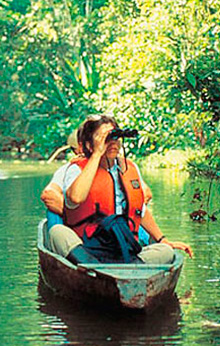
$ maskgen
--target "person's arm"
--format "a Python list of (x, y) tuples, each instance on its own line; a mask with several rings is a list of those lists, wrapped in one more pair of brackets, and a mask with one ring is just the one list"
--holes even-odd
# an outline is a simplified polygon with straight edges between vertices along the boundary
[(81, 172), (79, 175), (66, 191), (66, 195), (69, 200), (73, 203), (75, 204), (79, 204), (85, 201), (91, 188), (92, 184), (98, 168), (101, 157), (102, 156), (96, 155), (95, 153), (89, 158), (88, 162), (85, 167)]
[(63, 206), (64, 200), (63, 193), (60, 187), (55, 183), (51, 182), (52, 183), (49, 183), (43, 191), (41, 195), (41, 199), (45, 204), (48, 209), (53, 212), (57, 214), (62, 215), (63, 213)]
[(152, 198), (152, 193), (150, 187), (144, 182), (146, 181), (144, 181), (139, 168), (138, 165), (134, 163), (135, 166), (137, 170), (141, 183), (142, 189), (143, 189), (144, 197), (144, 203), (147, 205)]
[(146, 207), (144, 216), (142, 217), (141, 224), (153, 238), (156, 242), (160, 239), (163, 235), (159, 227), (155, 221), (152, 215), (148, 209)]
[(100, 163), (101, 158), (105, 152), (107, 146), (105, 142), (107, 136), (110, 130), (105, 130), (97, 133), (93, 138), (93, 149), (92, 154), (89, 159), (86, 165), (79, 175), (71, 185), (67, 188), (66, 192), (66, 196), (71, 202), (75, 204), (79, 204), (85, 201), (88, 195), (92, 185), (95, 176)]
[(66, 163), (58, 169), (57, 170), (54, 174), (49, 184), (46, 186), (41, 195), (41, 199), (49, 210), (60, 215), (64, 214), (63, 213), (63, 205), (64, 201), (63, 192), (63, 187), (64, 179), (67, 169), (68, 168), (70, 164)]
[(141, 221), (141, 225), (143, 226), (156, 242), (163, 243), (167, 244), (174, 248), (185, 251), (190, 257), (191, 258), (193, 257), (193, 253), (191, 247), (188, 245), (182, 242), (172, 242), (170, 241), (164, 236), (159, 227), (156, 223), (153, 217), (148, 209), (146, 209), (145, 214)]
[(152, 198), (152, 193), (150, 187), (144, 182), (143, 183), (144, 200), (144, 203), (147, 205)]

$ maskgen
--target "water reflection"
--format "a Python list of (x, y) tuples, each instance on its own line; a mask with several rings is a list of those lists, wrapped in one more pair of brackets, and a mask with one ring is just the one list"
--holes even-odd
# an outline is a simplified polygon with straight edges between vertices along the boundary
[[(178, 338), (177, 332), (179, 328), (179, 323), (181, 319), (181, 311), (179, 302), (176, 296), (172, 297), (167, 304), (159, 308), (152, 314), (148, 316), (145, 311), (135, 311), (124, 309), (110, 309), (110, 307), (86, 305), (78, 301), (68, 301), (51, 294), (51, 291), (47, 289), (40, 279), (39, 281), (39, 307), (40, 311), (49, 316), (56, 316), (58, 323), (54, 325), (54, 330), (58, 331), (61, 336), (65, 339), (62, 345), (66, 344), (75, 345), (106, 345), (106, 342), (110, 342), (110, 344), (125, 345), (166, 345), (168, 340), (171, 344), (176, 342)], [(51, 338), (51, 334), (46, 334), (45, 338)]]
[[(152, 189), (153, 193), (153, 200), (150, 206), (157, 221), (165, 234), (171, 239), (179, 239), (191, 244), (196, 257), (192, 260), (186, 257), (177, 288), (178, 300), (155, 312), (152, 317), (145, 314), (128, 314), (123, 311), (114, 312), (109, 309), (103, 310), (66, 302), (55, 296), (50, 292), (44, 293), (38, 287), (37, 225), (45, 215), (45, 211), (39, 197), (44, 186), (48, 183), (52, 172), (48, 172), (48, 166), (43, 167), (36, 164), (32, 166), (20, 167), (11, 164), (10, 169), (1, 166), (0, 185), (0, 290), (1, 297), (0, 304), (1, 317), (0, 322), (0, 337), (1, 345), (8, 346), (23, 346), (86, 345), (102, 346), (107, 345), (180, 345), (184, 346), (193, 345), (220, 345), (220, 279), (220, 241), (219, 222), (200, 224), (193, 223), (189, 217), (193, 187), (185, 174), (163, 170), (146, 173), (145, 179)], [(220, 183), (215, 187), (212, 199), (212, 208), (219, 209)]]

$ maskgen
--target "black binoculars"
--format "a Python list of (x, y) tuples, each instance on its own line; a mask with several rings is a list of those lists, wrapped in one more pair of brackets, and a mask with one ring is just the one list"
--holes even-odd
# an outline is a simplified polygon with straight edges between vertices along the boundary
[(135, 129), (124, 129), (124, 130), (119, 128), (115, 128), (109, 133), (106, 139), (106, 141), (113, 140), (115, 140), (119, 138), (126, 138), (124, 137), (130, 138), (134, 138), (138, 136), (138, 131)]

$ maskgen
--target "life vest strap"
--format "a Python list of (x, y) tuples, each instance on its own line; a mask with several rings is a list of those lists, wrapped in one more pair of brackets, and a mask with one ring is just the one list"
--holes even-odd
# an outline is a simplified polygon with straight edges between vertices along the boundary
[(101, 260), (101, 259), (109, 256), (112, 257), (118, 256), (119, 260), (122, 257), (124, 263), (129, 263), (133, 261), (136, 256), (141, 250), (140, 244), (135, 240), (133, 232), (130, 229), (128, 225), (128, 220), (125, 216), (113, 214), (107, 217), (100, 221), (99, 225), (91, 238), (87, 237), (86, 232), (84, 235), (84, 246)]
[(100, 207), (99, 203), (95, 203), (95, 205), (96, 209), (94, 213), (81, 220), (78, 222), (70, 226), (75, 227), (77, 227), (83, 225), (85, 223), (97, 223), (101, 220), (107, 216), (107, 215), (100, 211)]

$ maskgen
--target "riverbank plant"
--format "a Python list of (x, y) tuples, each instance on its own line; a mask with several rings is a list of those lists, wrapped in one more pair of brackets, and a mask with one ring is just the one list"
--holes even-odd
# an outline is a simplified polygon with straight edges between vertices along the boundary
[[(187, 165), (187, 169), (195, 183), (195, 188), (192, 200), (196, 208), (190, 215), (193, 220), (199, 222), (203, 222), (207, 220), (217, 221), (219, 217), (220, 209), (218, 208), (215, 210), (211, 210), (211, 204), (212, 196), (214, 192), (214, 185), (215, 181), (218, 185), (220, 181), (220, 147), (219, 145), (220, 137), (217, 137), (215, 142), (214, 142), (207, 148), (201, 151), (195, 152), (193, 156), (188, 160)], [(206, 188), (200, 187), (205, 179), (207, 181)]]

